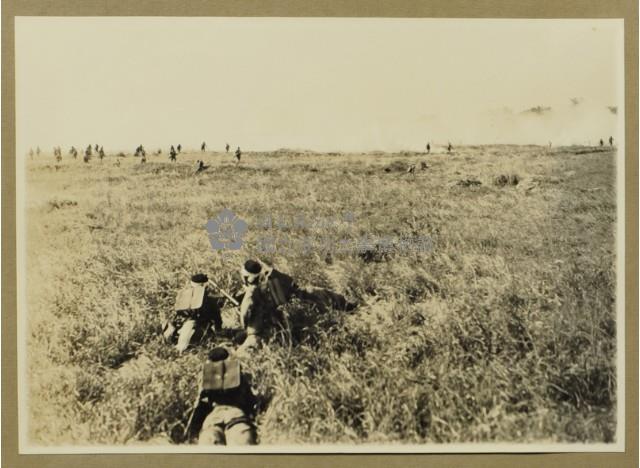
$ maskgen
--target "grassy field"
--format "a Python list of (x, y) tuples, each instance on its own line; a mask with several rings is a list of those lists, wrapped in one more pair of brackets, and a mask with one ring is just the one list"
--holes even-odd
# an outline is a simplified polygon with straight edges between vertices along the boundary
[[(352, 313), (318, 312), (294, 302), (287, 307), (293, 330), (291, 343), (272, 342), (246, 366), (252, 373), (262, 401), (258, 422), (261, 443), (399, 443), (504, 441), (535, 442), (611, 441), (615, 439), (616, 378), (615, 365), (615, 152), (579, 147), (549, 149), (532, 146), (482, 146), (457, 148), (454, 154), (320, 154), (288, 151), (245, 154), (237, 167), (229, 154), (181, 154), (173, 165), (165, 155), (149, 156), (146, 164), (131, 156), (84, 163), (65, 156), (58, 168), (51, 154), (27, 162), (27, 332), (30, 440), (39, 444), (125, 444), (177, 442), (195, 396), (201, 361), (211, 342), (180, 357), (161, 341), (160, 330), (178, 291), (193, 272), (203, 271), (231, 290), (238, 282), (238, 269), (246, 258), (258, 255), (306, 285), (329, 287), (362, 304)], [(258, 253), (258, 242), (268, 232), (295, 242), (327, 236), (356, 239), (366, 236), (400, 238), (430, 235), (433, 249), (421, 252), (400, 248), (390, 253), (286, 249), (267, 255)], [(250, 224), (243, 249), (222, 254), (211, 249), (204, 224), (226, 206)], [(322, 219), (351, 212), (354, 222), (267, 230), (257, 224), (266, 217)], [(429, 167), (407, 175), (405, 164), (426, 161)], [(232, 309), (224, 311), (225, 326), (238, 326)], [(195, 175), (195, 160), (204, 158), (210, 168)]]

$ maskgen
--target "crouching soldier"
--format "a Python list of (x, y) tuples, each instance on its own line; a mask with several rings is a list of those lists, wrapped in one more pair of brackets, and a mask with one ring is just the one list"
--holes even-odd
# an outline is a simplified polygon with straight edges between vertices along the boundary
[(179, 292), (176, 299), (173, 318), (166, 323), (162, 333), (166, 340), (176, 344), (176, 349), (180, 352), (185, 351), (194, 338), (203, 338), (213, 325), (216, 332), (220, 332), (222, 328), (221, 308), (225, 299), (213, 295), (208, 285), (208, 277), (204, 274), (192, 275), (190, 284)]
[(257, 441), (257, 433), (254, 420), (257, 404), (257, 399), (251, 388), (250, 376), (241, 372), (239, 360), (224, 348), (218, 347), (210, 351), (208, 358), (204, 364), (197, 402), (185, 432), (187, 440), (194, 440), (197, 436), (199, 445), (255, 445)]
[(247, 337), (237, 351), (241, 355), (258, 347), (262, 341), (275, 331), (280, 330), (290, 331), (287, 318), (281, 307), (288, 302), (295, 296), (300, 300), (314, 305), (322, 309), (330, 308), (349, 311), (356, 307), (350, 303), (341, 295), (329, 290), (314, 287), (300, 288), (291, 277), (260, 261), (248, 260), (241, 271), (244, 294), (240, 307), (240, 316), (241, 324), (246, 332)]
[(259, 346), (264, 339), (276, 329), (280, 328), (288, 329), (288, 324), (285, 316), (279, 306), (287, 303), (293, 294), (298, 288), (291, 277), (280, 272), (260, 261), (248, 260), (241, 270), (242, 284), (244, 292), (240, 306), (240, 322), (246, 333), (246, 339), (237, 351), (242, 354)]

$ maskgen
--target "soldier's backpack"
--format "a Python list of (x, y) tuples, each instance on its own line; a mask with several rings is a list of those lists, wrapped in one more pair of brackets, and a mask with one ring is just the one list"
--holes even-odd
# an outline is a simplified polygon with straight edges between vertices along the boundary
[(196, 285), (192, 284), (179, 291), (176, 298), (174, 310), (178, 316), (185, 316), (197, 320), (200, 316), (202, 312), (202, 307), (204, 303), (204, 299), (206, 294), (206, 286), (198, 284)]
[(226, 359), (221, 361), (209, 361), (204, 364), (202, 378), (202, 391), (223, 391), (235, 389), (240, 386), (241, 380), (240, 363), (236, 357), (231, 356)]

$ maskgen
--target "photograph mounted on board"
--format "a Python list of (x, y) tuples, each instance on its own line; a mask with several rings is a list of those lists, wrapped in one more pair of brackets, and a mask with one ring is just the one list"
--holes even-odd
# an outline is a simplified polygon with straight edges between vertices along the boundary
[(16, 17), (15, 36), (17, 180), (19, 436), (21, 453), (349, 452), (618, 452), (624, 450), (624, 101), (623, 20), (561, 20), (334, 18)]

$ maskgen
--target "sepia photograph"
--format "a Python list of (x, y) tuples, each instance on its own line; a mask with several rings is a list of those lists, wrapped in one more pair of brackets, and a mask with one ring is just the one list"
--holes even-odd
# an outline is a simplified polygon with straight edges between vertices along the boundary
[(620, 19), (514, 19), (239, 17), (21, 17), (15, 17), (15, 86), (19, 452), (23, 454), (116, 453), (360, 453), (624, 452), (625, 162), (624, 21)]

